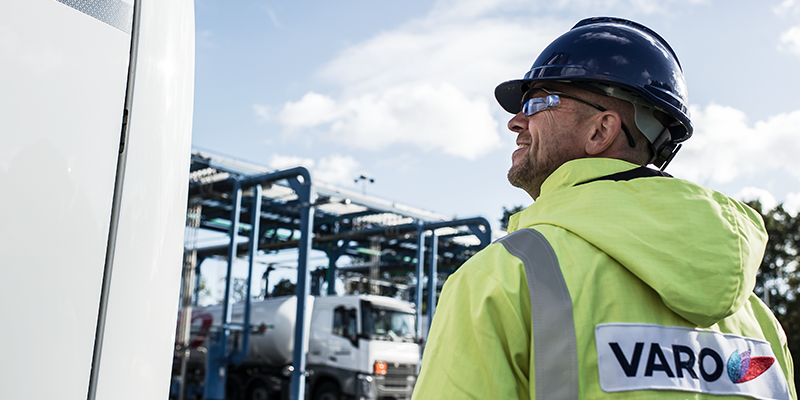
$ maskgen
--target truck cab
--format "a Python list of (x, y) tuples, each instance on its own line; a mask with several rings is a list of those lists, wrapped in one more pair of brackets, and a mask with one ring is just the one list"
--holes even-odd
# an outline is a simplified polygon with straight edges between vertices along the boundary
[(311, 323), (307, 368), (313, 374), (309, 377), (312, 399), (324, 398), (323, 393), (333, 390), (332, 386), (336, 385), (341, 393), (359, 399), (409, 399), (415, 384), (420, 353), (416, 335), (415, 312), (409, 303), (397, 299), (367, 295), (352, 296), (316, 298)]

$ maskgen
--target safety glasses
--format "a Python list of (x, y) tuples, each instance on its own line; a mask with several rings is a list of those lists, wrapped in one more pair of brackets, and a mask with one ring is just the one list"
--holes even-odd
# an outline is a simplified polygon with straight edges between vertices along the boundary
[[(602, 112), (607, 110), (607, 109), (595, 103), (561, 92), (554, 91), (543, 88), (534, 88), (527, 91), (523, 97), (522, 106), (522, 111), (525, 116), (529, 117), (546, 110), (550, 109), (554, 109), (560, 106), (562, 97), (574, 100), (590, 106)], [(622, 130), (625, 133), (631, 147), (635, 147), (635, 142), (624, 123), (622, 123)], [(547, 94), (544, 96), (535, 96), (538, 94)]]
[(560, 97), (556, 94), (551, 94), (543, 97), (532, 97), (523, 103), (522, 110), (523, 114), (529, 117), (544, 110), (557, 108), (560, 104)]

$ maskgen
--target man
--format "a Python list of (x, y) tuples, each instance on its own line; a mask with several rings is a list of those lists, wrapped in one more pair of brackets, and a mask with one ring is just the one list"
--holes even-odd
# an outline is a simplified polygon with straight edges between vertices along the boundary
[(507, 127), (517, 135), (508, 181), (529, 193), (536, 203), (511, 218), (508, 234), (473, 257), (446, 281), (431, 329), (413, 399), (725, 399), (729, 398), (796, 399), (791, 358), (782, 329), (769, 310), (752, 292), (767, 238), (760, 216), (743, 204), (718, 193), (644, 166), (665, 167), (692, 132), (682, 68), (670, 46), (652, 30), (631, 21), (612, 18), (593, 18), (582, 21), (551, 44), (541, 54), (523, 79), (501, 83), (494, 92), (501, 106), (514, 115)]

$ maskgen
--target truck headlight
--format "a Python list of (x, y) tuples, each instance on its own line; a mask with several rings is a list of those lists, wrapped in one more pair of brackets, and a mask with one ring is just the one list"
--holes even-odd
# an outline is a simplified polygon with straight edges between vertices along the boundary
[(374, 364), (374, 374), (377, 375), (387, 375), (388, 369), (387, 362), (377, 361)]
[(370, 375), (362, 374), (358, 374), (357, 377), (360, 384), (360, 394), (359, 399), (364, 400), (374, 398), (375, 391), (373, 385), (373, 377)]

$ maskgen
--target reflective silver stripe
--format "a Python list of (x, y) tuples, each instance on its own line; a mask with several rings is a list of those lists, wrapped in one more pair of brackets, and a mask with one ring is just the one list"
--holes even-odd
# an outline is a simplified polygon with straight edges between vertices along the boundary
[(124, 32), (130, 34), (132, 30), (133, 6), (121, 0), (55, 0), (58, 2), (66, 5), (87, 15), (99, 20)]
[(531, 300), (532, 320), (532, 328), (534, 343), (536, 399), (578, 399), (579, 391), (579, 382), (577, 348), (571, 299), (554, 251), (542, 234), (532, 229), (523, 229), (512, 233), (498, 240), (510, 253), (524, 262)]

